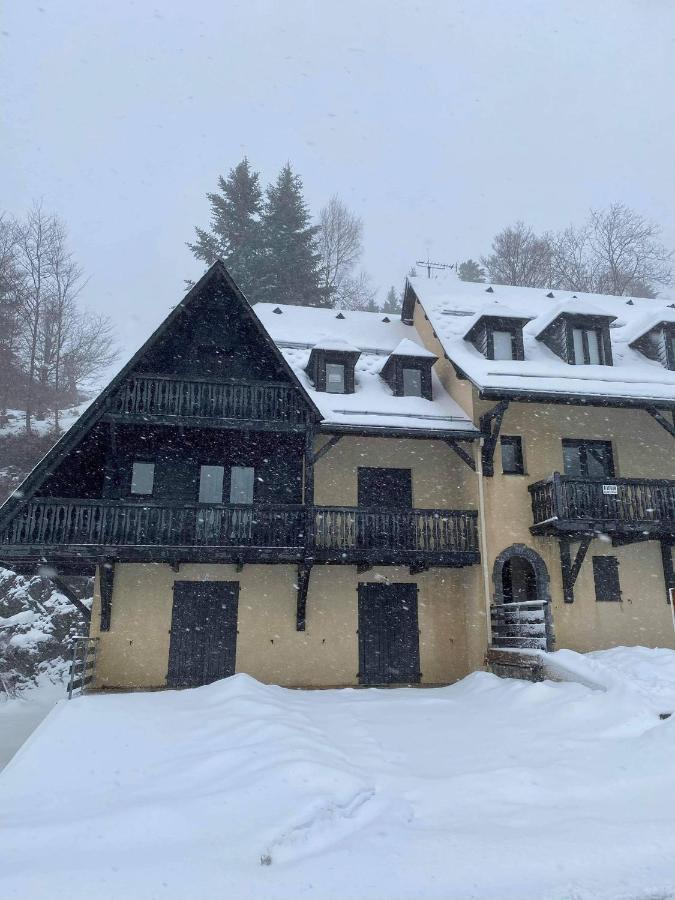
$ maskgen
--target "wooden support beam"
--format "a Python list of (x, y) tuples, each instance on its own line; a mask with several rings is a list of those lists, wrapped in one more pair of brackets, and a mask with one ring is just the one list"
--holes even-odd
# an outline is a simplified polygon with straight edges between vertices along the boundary
[(662, 539), (660, 542), (662, 561), (664, 576), (666, 599), (666, 603), (670, 604), (669, 589), (675, 589), (675, 572), (672, 553), (673, 545), (671, 539)]
[(649, 414), (673, 437), (675, 437), (675, 421), (671, 422), (666, 418), (665, 411), (659, 410), (653, 406), (649, 406), (645, 408)]
[(369, 571), (373, 568), (372, 564), (368, 562), (358, 562), (357, 565), (357, 574), (363, 574)]
[(311, 561), (306, 561), (298, 566), (297, 579), (296, 618), (296, 631), (305, 631), (306, 623), (306, 605), (312, 566)]
[(317, 452), (313, 454), (313, 462), (314, 464), (319, 460), (334, 446), (342, 439), (343, 435), (332, 435), (329, 439)]
[(460, 445), (455, 441), (451, 439), (445, 439), (447, 444), (456, 454), (472, 471), (476, 472), (476, 466), (474, 458)]
[(63, 577), (58, 575), (53, 569), (49, 574), (44, 574), (40, 573), (42, 577), (46, 577), (81, 613), (88, 624), (91, 618), (91, 612), (77, 596), (70, 585), (69, 586)]
[(308, 507), (312, 507), (314, 500), (314, 465), (315, 459), (313, 450), (314, 434), (314, 429), (308, 428), (306, 432), (305, 441), (304, 464), (304, 504)]
[(99, 582), (101, 603), (100, 618), (100, 631), (110, 631), (112, 607), (112, 600), (114, 585), (114, 560), (104, 560), (99, 567)]
[(573, 562), (572, 563), (570, 548), (571, 540), (567, 538), (561, 538), (560, 543), (560, 551), (564, 598), (564, 603), (570, 603), (574, 602), (574, 586), (591, 542), (593, 535), (583, 535)]
[(497, 403), (495, 407), (480, 417), (480, 429), (483, 435), (484, 440), (482, 450), (482, 467), (483, 475), (490, 477), (494, 475), (494, 455), (498, 438), (504, 417), (509, 405), (509, 400), (505, 399)]

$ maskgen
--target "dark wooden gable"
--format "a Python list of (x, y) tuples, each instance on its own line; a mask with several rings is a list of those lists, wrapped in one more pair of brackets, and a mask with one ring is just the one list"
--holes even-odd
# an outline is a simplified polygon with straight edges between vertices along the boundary
[(256, 381), (255, 373), (266, 373), (261, 380), (283, 380), (292, 385), (308, 408), (310, 421), (320, 422), (321, 414), (280, 352), (221, 261), (216, 261), (87, 409), (77, 422), (58, 441), (0, 508), (0, 528), (4, 528), (18, 509), (34, 496), (50, 476), (49, 493), (53, 494), (61, 478), (67, 476), (56, 469), (72, 458), (76, 471), (85, 471), (93, 464), (88, 450), (96, 446), (97, 453), (87, 490), (98, 494), (103, 476), (100, 464), (101, 444), (108, 438), (101, 430), (101, 421), (117, 391), (133, 373), (150, 372), (148, 365), (173, 365), (168, 358), (173, 351), (180, 357), (185, 354), (178, 341), (178, 335), (184, 335), (192, 330), (199, 336), (204, 334), (203, 321), (209, 310), (220, 304), (220, 316), (231, 315), (239, 334), (250, 339), (260, 355), (246, 365), (242, 358), (250, 352), (232, 353), (232, 373), (237, 366), (242, 370), (248, 365), (249, 378)]

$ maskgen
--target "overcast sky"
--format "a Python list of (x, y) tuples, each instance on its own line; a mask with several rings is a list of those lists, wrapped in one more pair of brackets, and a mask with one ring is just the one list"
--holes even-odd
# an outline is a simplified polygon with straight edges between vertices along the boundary
[(196, 224), (208, 225), (207, 191), (246, 153), (266, 184), (288, 159), (303, 178), (308, 201), (315, 212), (335, 191), (364, 219), (366, 267), (383, 294), (391, 283), (401, 286), (409, 265), (424, 255), (449, 263), (486, 252), (496, 230), (520, 218), (540, 229), (557, 228), (583, 218), (589, 208), (621, 200), (662, 224), (666, 243), (675, 247), (675, 2), (671, 0), (356, 0), (278, 0), (0, 0), (1, 208), (20, 216), (36, 197), (68, 223), (72, 246), (89, 276), (85, 302), (111, 313), (126, 349), (134, 350), (182, 295), (184, 279), (202, 272), (185, 245)]

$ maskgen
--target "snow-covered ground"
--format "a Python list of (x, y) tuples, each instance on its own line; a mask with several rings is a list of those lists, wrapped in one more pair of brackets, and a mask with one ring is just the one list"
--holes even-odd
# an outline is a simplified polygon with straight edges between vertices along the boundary
[(66, 676), (67, 664), (57, 663), (38, 677), (36, 685), (19, 692), (16, 696), (8, 697), (0, 690), (0, 771), (4, 767), (29, 736), (59, 701), (64, 698), (66, 691)]
[[(59, 703), (0, 776), (0, 897), (32, 900), (39, 898), (184, 898), (391, 900), (470, 898), (571, 900), (675, 898), (675, 718), (660, 720), (651, 702), (617, 682), (600, 691), (578, 683), (525, 683), (477, 673), (450, 687), (426, 690), (294, 691), (262, 685), (243, 675), (190, 691), (89, 696)], [(628, 671), (629, 650), (613, 672)], [(639, 668), (645, 682), (650, 661), (643, 660)], [(667, 666), (659, 664), (663, 688)]]

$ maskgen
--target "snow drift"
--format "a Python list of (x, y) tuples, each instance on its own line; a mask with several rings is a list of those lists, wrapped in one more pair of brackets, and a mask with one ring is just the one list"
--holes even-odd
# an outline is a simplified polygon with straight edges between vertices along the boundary
[(243, 674), (203, 688), (178, 692), (90, 696), (59, 704), (0, 776), (0, 894), (3, 898), (188, 898), (371, 900), (474, 898), (651, 898), (675, 893), (675, 752), (675, 719), (663, 720), (636, 694), (569, 683), (530, 684), (477, 673), (452, 687), (426, 690), (296, 691), (261, 685)]

